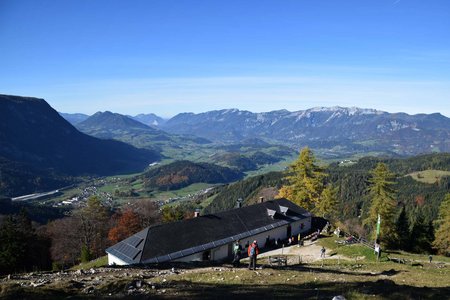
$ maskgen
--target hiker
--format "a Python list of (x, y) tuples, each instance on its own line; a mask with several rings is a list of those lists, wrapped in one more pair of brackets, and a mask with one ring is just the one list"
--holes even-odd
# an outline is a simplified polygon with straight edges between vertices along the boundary
[(239, 267), (240, 263), (240, 259), (242, 250), (242, 247), (239, 242), (241, 241), (237, 240), (233, 247), (234, 258), (233, 259), (233, 266), (235, 267)]
[(429, 255), (429, 262), (431, 265), (432, 261), (432, 255)]
[(255, 270), (256, 268), (257, 255), (259, 254), (259, 248), (256, 240), (254, 240), (252, 244), (248, 247), (248, 255), (250, 260), (249, 263), (249, 270)]
[(337, 228), (334, 232), (334, 234), (338, 237), (340, 237), (340, 229), (338, 226)]
[(319, 257), (324, 258), (325, 258), (325, 254), (326, 250), (323, 246), (321, 249), (321, 256)]
[(376, 254), (377, 255), (379, 251), (380, 246), (379, 245), (378, 243), (375, 243), (374, 248), (374, 254)]
[(375, 250), (374, 248), (377, 257), (377, 261), (379, 261), (381, 256), (381, 246), (378, 244), (376, 244), (375, 246)]

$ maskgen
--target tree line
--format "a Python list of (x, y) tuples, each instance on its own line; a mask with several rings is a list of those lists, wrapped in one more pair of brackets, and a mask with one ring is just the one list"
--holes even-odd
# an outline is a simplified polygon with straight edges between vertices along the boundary
[[(417, 189), (409, 188), (412, 178), (407, 179), (391, 171), (387, 163), (370, 159), (363, 160), (360, 164), (372, 166), (365, 173), (355, 167), (352, 172), (343, 172), (339, 167), (334, 169), (335, 178), (330, 178), (329, 173), (318, 165), (311, 150), (307, 147), (301, 150), (299, 157), (290, 167), (285, 178), (285, 185), (280, 189), (278, 197), (286, 198), (318, 215), (329, 218), (349, 231), (354, 232), (383, 244), (389, 248), (431, 253), (436, 251), (445, 255), (450, 255), (450, 236), (448, 232), (450, 225), (450, 198), (448, 178), (436, 181), (433, 191), (439, 191), (431, 195), (419, 193), (421, 183), (415, 184)], [(450, 155), (444, 154), (439, 156), (433, 155), (422, 156), (416, 159), (401, 163), (398, 159), (391, 163), (397, 171), (408, 172), (430, 168), (446, 169), (450, 166)], [(348, 202), (348, 197), (357, 200), (354, 207)], [(403, 192), (399, 189), (401, 179)], [(350, 187), (357, 187), (352, 191), (347, 189)], [(342, 197), (337, 197), (340, 192)], [(418, 194), (410, 194), (414, 191)]]
[(6, 274), (16, 272), (21, 272), (38, 270), (61, 269), (70, 267), (81, 262), (86, 262), (104, 255), (106, 248), (126, 238), (148, 226), (155, 224), (170, 218), (170, 216), (162, 217), (159, 207), (155, 202), (148, 200), (138, 200), (114, 212), (108, 207), (103, 205), (99, 198), (93, 196), (87, 200), (86, 206), (73, 212), (68, 216), (60, 218), (43, 225), (31, 221), (26, 209), (22, 209), (18, 214), (13, 214), (3, 217), (0, 221), (0, 273)]
[(330, 219), (333, 223), (350, 232), (373, 240), (377, 238), (377, 223), (379, 214), (381, 221), (378, 239), (387, 247), (422, 253), (431, 253), (438, 252), (448, 254), (448, 247), (444, 241), (448, 242), (449, 236), (444, 234), (447, 215), (443, 211), (442, 204), (450, 192), (450, 177), (441, 177), (433, 184), (419, 182), (406, 175), (411, 172), (432, 169), (448, 171), (450, 166), (450, 154), (433, 154), (404, 159), (363, 158), (353, 165), (343, 166), (338, 163), (333, 163), (325, 167), (320, 165), (309, 148), (303, 148), (300, 153), (298, 159), (292, 163), (286, 171), (257, 176), (223, 187), (204, 211), (209, 212), (216, 212), (234, 207), (236, 200), (242, 197), (247, 205), (251, 203), (251, 198), (255, 192), (270, 187), (279, 191), (278, 196), (288, 199), (320, 216)]

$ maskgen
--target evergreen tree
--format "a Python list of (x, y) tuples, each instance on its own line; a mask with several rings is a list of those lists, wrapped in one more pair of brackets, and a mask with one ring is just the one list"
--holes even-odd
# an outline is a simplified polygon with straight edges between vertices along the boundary
[(431, 245), (432, 237), (430, 237), (430, 224), (425, 224), (423, 216), (419, 211), (417, 215), (416, 221), (411, 229), (410, 242), (411, 247), (410, 248), (413, 252), (420, 253), (426, 252), (431, 253)]
[(4, 221), (0, 227), (0, 273), (21, 272), (36, 269), (46, 269), (50, 267), (51, 263), (49, 256), (49, 244), (47, 240), (37, 235), (25, 210), (23, 210), (17, 215), (11, 215)]
[(398, 236), (398, 240), (397, 247), (404, 250), (408, 251), (410, 248), (410, 237), (409, 224), (405, 208), (403, 207), (399, 216), (396, 223), (396, 228)]
[(316, 205), (314, 212), (323, 217), (324, 218), (331, 218), (329, 217), (336, 219), (337, 215), (336, 213), (338, 205), (338, 202), (336, 194), (336, 189), (334, 189), (331, 185), (327, 185), (329, 186), (326, 186), (321, 195), (320, 200)]
[(22, 269), (23, 266), (22, 263), (25, 257), (25, 242), (22, 237), (18, 234), (17, 225), (15, 221), (12, 216), (9, 216), (3, 223), (0, 229), (0, 273), (8, 273)]
[(81, 250), (81, 252), (80, 259), (82, 263), (86, 263), (90, 261), (91, 259), (91, 255), (89, 250), (87, 246), (83, 244)]
[(322, 168), (317, 165), (315, 158), (311, 150), (307, 147), (302, 149), (298, 158), (293, 164), (289, 166), (288, 174), (287, 178), (288, 184), (282, 187), (279, 192), (279, 198), (286, 198), (292, 201), (298, 205), (308, 210), (313, 210), (320, 202), (324, 188), (324, 180), (326, 176)]
[(389, 246), (395, 245), (395, 241), (397, 240), (397, 234), (395, 228), (395, 213), (396, 207), (395, 192), (392, 186), (395, 184), (394, 179), (395, 178), (394, 174), (390, 172), (386, 164), (382, 163), (378, 163), (371, 173), (372, 177), (369, 180), (369, 190), (370, 206), (367, 217), (364, 221), (364, 224), (370, 228), (374, 239), (376, 236), (376, 228), (379, 214), (381, 219), (380, 234), (378, 237), (381, 241)]
[(164, 206), (162, 209), (162, 221), (166, 223), (168, 222), (172, 222), (182, 220), (184, 219), (184, 213), (183, 209), (179, 206), (174, 207), (168, 206)]
[(440, 206), (439, 211), (438, 217), (434, 224), (436, 229), (435, 234), (435, 239), (433, 243), (433, 246), (438, 252), (447, 256), (450, 256), (450, 197), (450, 193), (445, 195), (445, 197)]
[(93, 259), (104, 254), (104, 251), (108, 242), (107, 238), (109, 229), (109, 216), (108, 209), (102, 205), (101, 201), (97, 196), (92, 196), (87, 201), (87, 206), (75, 213), (75, 217), (80, 221), (80, 232), (82, 244), (86, 246)]

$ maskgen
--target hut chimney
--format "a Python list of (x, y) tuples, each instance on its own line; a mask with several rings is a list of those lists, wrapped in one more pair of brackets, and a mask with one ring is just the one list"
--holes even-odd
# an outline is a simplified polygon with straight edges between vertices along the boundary
[(201, 216), (200, 215), (200, 209), (196, 208), (198, 209), (195, 209), (194, 214), (194, 218)]
[(264, 197), (260, 197), (259, 200), (260, 198), (260, 203), (263, 203), (264, 201)]

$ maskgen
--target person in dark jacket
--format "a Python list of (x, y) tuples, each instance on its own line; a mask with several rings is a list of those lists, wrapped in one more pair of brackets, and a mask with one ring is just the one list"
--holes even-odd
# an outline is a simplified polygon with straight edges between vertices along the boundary
[(250, 260), (249, 263), (249, 267), (247, 267), (251, 270), (255, 270), (256, 268), (257, 255), (259, 254), (259, 249), (256, 239), (248, 248), (248, 255)]

